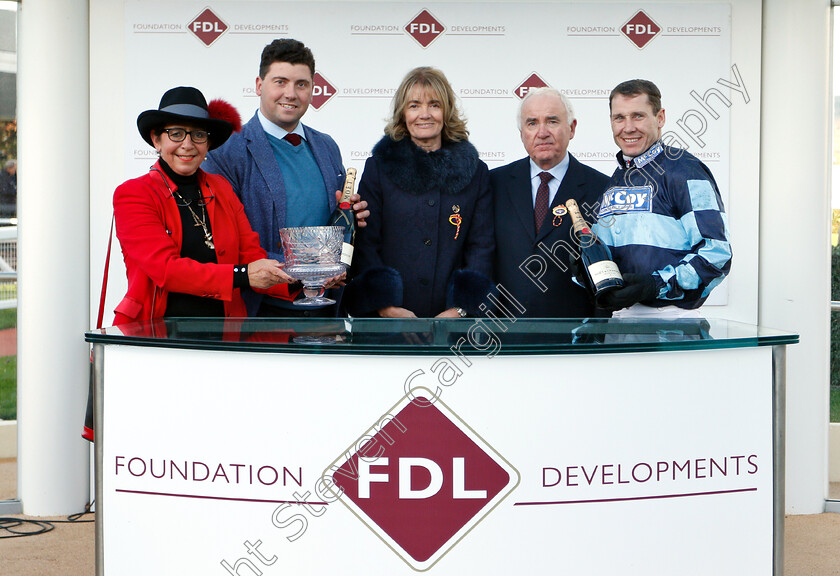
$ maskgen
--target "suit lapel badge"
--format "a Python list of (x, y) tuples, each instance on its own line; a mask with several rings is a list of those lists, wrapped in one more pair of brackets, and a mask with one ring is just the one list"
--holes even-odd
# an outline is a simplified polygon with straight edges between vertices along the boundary
[(561, 225), (562, 221), (562, 218), (568, 211), (565, 206), (566, 205), (561, 204), (552, 209), (552, 213), (554, 217), (552, 222), (553, 226), (557, 227)]
[(453, 205), (452, 210), (453, 214), (449, 216), (449, 222), (456, 227), (455, 235), (453, 239), (457, 239), (459, 234), (462, 222), (462, 218), (460, 214), (460, 205)]

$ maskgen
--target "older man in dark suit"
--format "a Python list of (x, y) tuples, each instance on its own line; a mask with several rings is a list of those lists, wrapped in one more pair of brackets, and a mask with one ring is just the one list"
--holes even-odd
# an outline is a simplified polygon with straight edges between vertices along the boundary
[(567, 152), (569, 142), (574, 136), (577, 124), (571, 104), (565, 96), (553, 88), (538, 88), (530, 91), (521, 103), (519, 119), (520, 133), (528, 157), (493, 170), (490, 174), (494, 197), (496, 250), (495, 265), (496, 281), (515, 297), (521, 307), (512, 306), (509, 311), (524, 317), (562, 317), (581, 318), (593, 315), (594, 309), (585, 290), (573, 282), (568, 257), (578, 254), (571, 232), (571, 221), (564, 204), (570, 198), (575, 199), (589, 220), (594, 214), (586, 207), (595, 208), (608, 182), (608, 176), (582, 164)]

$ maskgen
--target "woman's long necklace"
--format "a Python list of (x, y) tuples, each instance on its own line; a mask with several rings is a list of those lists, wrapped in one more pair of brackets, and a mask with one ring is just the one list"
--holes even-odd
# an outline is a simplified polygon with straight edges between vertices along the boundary
[(206, 217), (207, 213), (203, 204), (199, 203), (201, 219), (196, 213), (191, 206), (192, 202), (186, 202), (184, 198), (176, 191), (172, 192), (177, 196), (181, 203), (187, 207), (195, 223), (196, 227), (201, 227), (204, 233), (204, 242), (207, 247), (212, 250), (215, 250), (212, 233), (208, 228), (206, 221)]

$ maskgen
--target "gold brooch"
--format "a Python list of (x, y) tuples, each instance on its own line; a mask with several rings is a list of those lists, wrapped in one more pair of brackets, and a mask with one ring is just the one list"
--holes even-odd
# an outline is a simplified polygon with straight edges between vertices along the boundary
[(449, 221), (452, 225), (456, 226), (456, 230), (455, 235), (453, 239), (457, 239), (459, 234), (462, 221), (462, 217), (459, 212), (460, 212), (460, 205), (453, 205), (452, 208), (453, 214), (449, 216)]
[(562, 217), (569, 212), (565, 206), (566, 205), (561, 204), (552, 209), (552, 213), (554, 217), (552, 222), (553, 226), (557, 227), (561, 225), (562, 221)]

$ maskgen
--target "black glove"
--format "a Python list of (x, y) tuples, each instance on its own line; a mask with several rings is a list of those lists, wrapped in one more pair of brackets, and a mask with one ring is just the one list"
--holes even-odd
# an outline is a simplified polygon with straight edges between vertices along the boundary
[(603, 294), (599, 299), (599, 304), (604, 307), (613, 310), (617, 310), (629, 307), (637, 303), (654, 300), (658, 294), (657, 286), (655, 276), (649, 275), (628, 273), (623, 275), (624, 283), (623, 287)]

